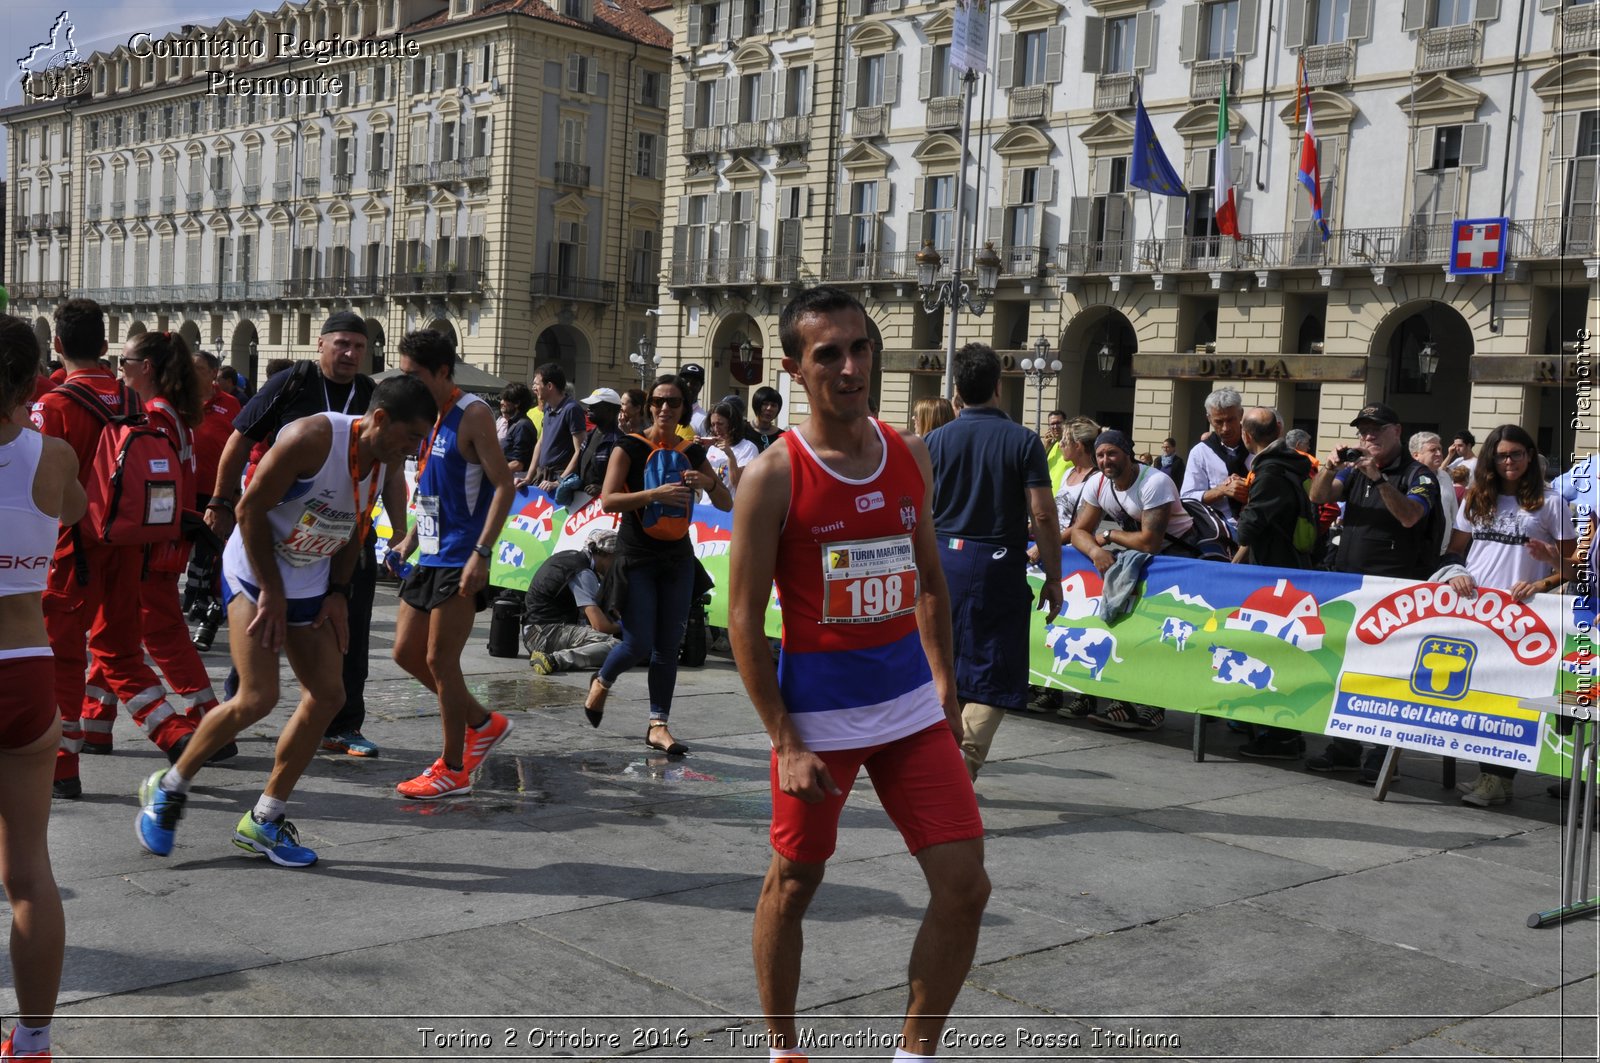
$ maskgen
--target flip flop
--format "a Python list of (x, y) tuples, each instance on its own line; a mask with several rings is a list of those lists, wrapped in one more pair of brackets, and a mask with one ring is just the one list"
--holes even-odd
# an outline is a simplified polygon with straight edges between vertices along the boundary
[(655, 742), (649, 736), (654, 729), (667, 727), (666, 721), (652, 721), (647, 728), (646, 741), (647, 748), (655, 751), (664, 753), (670, 756), (681, 756), (690, 752), (689, 747), (675, 740), (668, 745), (662, 745)]
[[(586, 718), (593, 728), (598, 728), (603, 718), (605, 704), (609, 693), (609, 685), (604, 682), (597, 671), (591, 677), (591, 684), (588, 698), (583, 707)], [(595, 699), (595, 686), (599, 687), (599, 698)]]

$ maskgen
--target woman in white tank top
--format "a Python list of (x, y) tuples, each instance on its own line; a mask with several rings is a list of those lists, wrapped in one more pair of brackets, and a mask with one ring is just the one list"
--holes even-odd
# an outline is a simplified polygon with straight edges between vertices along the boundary
[(10, 955), (20, 1023), (0, 1048), (2, 1056), (47, 1049), (64, 953), (65, 926), (60, 896), (51, 871), (46, 840), (53, 771), (61, 726), (54, 702), (54, 660), (47, 641), (41, 603), (60, 524), (78, 521), (87, 506), (74, 452), (66, 442), (34, 432), (26, 415), (38, 371), (40, 352), (31, 325), (15, 317), (0, 314), (0, 523), (7, 531), (0, 549), (0, 829), (0, 876), (12, 907), (14, 949)]

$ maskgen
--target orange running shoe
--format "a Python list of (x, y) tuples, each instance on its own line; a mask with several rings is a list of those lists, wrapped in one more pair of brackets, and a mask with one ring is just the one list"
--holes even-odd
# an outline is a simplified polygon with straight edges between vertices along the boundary
[(441, 757), (418, 777), (397, 784), (396, 790), (401, 796), (416, 800), (433, 800), (450, 796), (470, 794), (472, 789), (469, 771), (451, 771)]
[(34, 1063), (50, 1063), (52, 1058), (51, 1053), (48, 1049), (32, 1052), (23, 1052), (13, 1048), (12, 1037), (8, 1036), (0, 1046), (0, 1063), (8, 1063), (12, 1061)]
[(477, 768), (491, 751), (513, 731), (513, 723), (501, 713), (490, 711), (488, 719), (481, 728), (466, 727), (463, 761), (464, 771), (469, 774)]

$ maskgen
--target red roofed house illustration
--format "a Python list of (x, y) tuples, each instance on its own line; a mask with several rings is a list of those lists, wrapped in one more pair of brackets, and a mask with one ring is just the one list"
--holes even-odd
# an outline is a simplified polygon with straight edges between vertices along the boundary
[(1266, 633), (1308, 652), (1321, 649), (1326, 629), (1320, 619), (1318, 603), (1312, 595), (1296, 588), (1286, 579), (1281, 579), (1271, 588), (1260, 588), (1247, 597), (1240, 607), (1229, 614), (1224, 623), (1225, 628)]
[(1079, 619), (1095, 616), (1103, 591), (1103, 582), (1101, 576), (1093, 570), (1083, 570), (1070, 573), (1062, 579), (1063, 605), (1059, 616), (1070, 619)]

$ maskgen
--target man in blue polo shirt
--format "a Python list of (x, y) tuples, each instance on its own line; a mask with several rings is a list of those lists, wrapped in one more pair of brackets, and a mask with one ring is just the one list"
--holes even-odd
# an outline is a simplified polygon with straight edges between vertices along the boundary
[(1044, 447), (1036, 434), (1010, 420), (999, 407), (1000, 360), (991, 347), (973, 342), (957, 352), (952, 366), (957, 392), (965, 405), (956, 420), (931, 432), (927, 438), (935, 480), (933, 518), (949, 589), (955, 638), (958, 697), (962, 703), (963, 749), (970, 777), (976, 780), (1006, 709), (1023, 709), (1027, 698), (1029, 622), (1033, 601), (1026, 574), (1030, 514), (1045, 580), (1038, 603), (1053, 621), (1062, 603), (1060, 534)]
[(566, 392), (567, 381), (561, 365), (552, 362), (539, 366), (533, 378), (533, 388), (544, 412), (544, 419), (533, 467), (522, 482), (534, 485), (553, 495), (562, 480), (576, 471), (587, 427), (582, 408)]

